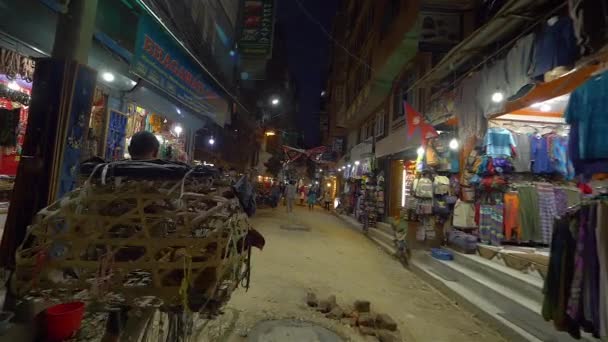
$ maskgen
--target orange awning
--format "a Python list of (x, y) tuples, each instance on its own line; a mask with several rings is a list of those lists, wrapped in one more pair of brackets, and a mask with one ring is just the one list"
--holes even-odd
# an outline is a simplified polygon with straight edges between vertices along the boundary
[(519, 111), (529, 107), (533, 104), (546, 101), (572, 92), (577, 88), (588, 80), (595, 72), (599, 70), (601, 63), (608, 62), (608, 48), (599, 52), (593, 59), (596, 63), (587, 63), (560, 77), (550, 82), (539, 84), (527, 94), (521, 98), (516, 100), (507, 102), (505, 106), (505, 112), (497, 115), (512, 113)]
[(550, 82), (539, 84), (527, 94), (521, 98), (516, 100), (507, 102), (505, 106), (505, 112), (498, 115), (516, 112), (528, 107), (536, 103), (552, 99), (556, 97), (571, 93), (573, 91), (589, 79), (598, 68), (598, 65), (588, 65), (574, 71)]

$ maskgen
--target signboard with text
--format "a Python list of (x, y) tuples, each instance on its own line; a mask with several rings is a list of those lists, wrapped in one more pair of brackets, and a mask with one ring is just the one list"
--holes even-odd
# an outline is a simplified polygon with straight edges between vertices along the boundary
[(212, 104), (220, 98), (215, 91), (203, 80), (201, 68), (151, 17), (142, 16), (139, 22), (135, 50), (131, 63), (131, 72), (151, 83), (163, 91), (197, 112), (206, 114), (212, 117), (216, 116), (217, 108)]
[(259, 57), (269, 56), (272, 50), (272, 46), (274, 23), (274, 0), (244, 0), (242, 32), (239, 42), (239, 47), (240, 51), (244, 56)]

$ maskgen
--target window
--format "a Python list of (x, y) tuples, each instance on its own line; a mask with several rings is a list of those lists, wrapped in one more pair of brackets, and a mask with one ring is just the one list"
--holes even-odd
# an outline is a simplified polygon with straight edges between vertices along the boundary
[(375, 122), (375, 137), (381, 137), (384, 135), (385, 115), (386, 115), (384, 110), (382, 110), (376, 115)]
[(367, 123), (363, 123), (363, 124), (360, 129), (360, 132), (358, 142), (360, 143), (366, 140), (367, 128)]
[(370, 122), (369, 120), (367, 126), (367, 131), (366, 140), (369, 139), (374, 136), (375, 130), (375, 122), (373, 117)]
[(407, 91), (415, 82), (416, 78), (415, 73), (411, 73), (404, 79), (399, 88), (395, 91), (394, 96), (394, 106), (393, 111), (392, 122), (395, 122), (403, 120), (405, 115), (404, 108), (404, 102), (407, 102), (414, 107), (417, 107), (418, 101), (416, 97), (417, 91), (415, 90), (408, 92)]

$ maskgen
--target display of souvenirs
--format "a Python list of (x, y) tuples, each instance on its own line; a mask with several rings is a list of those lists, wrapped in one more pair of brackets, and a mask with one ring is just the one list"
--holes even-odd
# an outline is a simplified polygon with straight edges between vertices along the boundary
[(119, 160), (124, 158), (126, 139), (126, 129), (128, 117), (124, 114), (117, 111), (110, 111), (107, 133), (105, 157), (106, 160)]

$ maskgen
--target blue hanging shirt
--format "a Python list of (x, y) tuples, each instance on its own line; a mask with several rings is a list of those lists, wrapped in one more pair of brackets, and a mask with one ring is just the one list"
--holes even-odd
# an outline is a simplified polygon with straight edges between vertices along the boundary
[(606, 138), (608, 131), (608, 72), (604, 72), (598, 76), (591, 79), (575, 90), (571, 95), (564, 115), (567, 123), (571, 124), (576, 123), (578, 136), (578, 146), (572, 146), (578, 150), (570, 152), (582, 160), (597, 159), (603, 159), (608, 158), (608, 145)]
[(545, 137), (533, 136), (531, 139), (531, 155), (533, 163), (532, 166), (532, 172), (539, 174), (552, 173), (553, 171), (552, 163), (549, 154), (549, 148), (547, 139)]
[(516, 147), (516, 145), (512, 133), (507, 129), (499, 127), (493, 127), (488, 129), (486, 136), (484, 140), (484, 145), (486, 149), (486, 154), (491, 157), (512, 157), (512, 147)]

